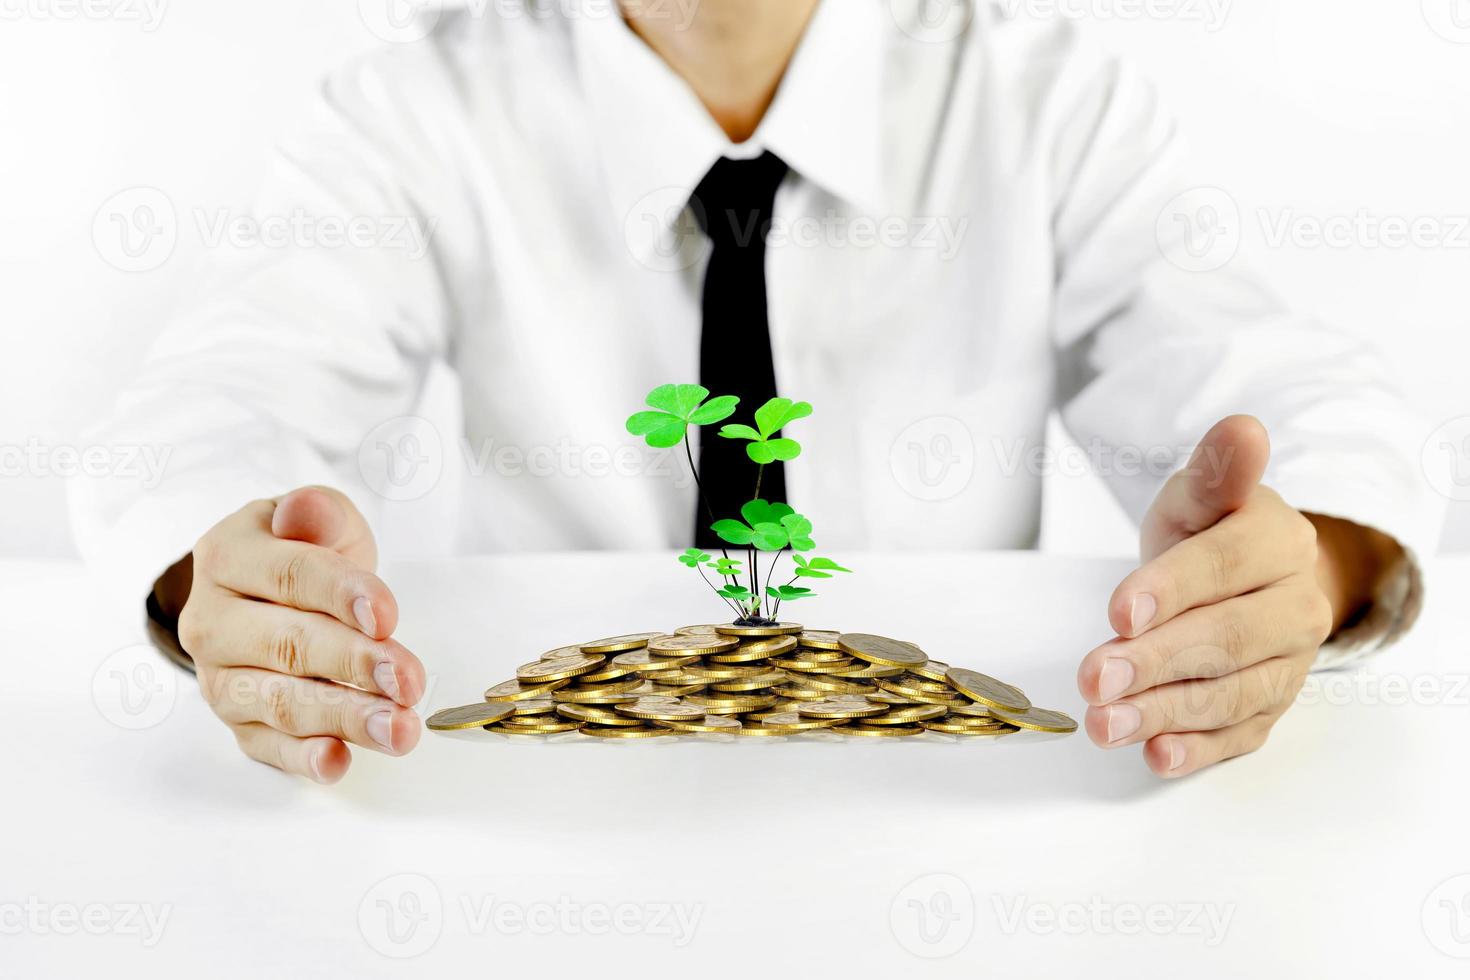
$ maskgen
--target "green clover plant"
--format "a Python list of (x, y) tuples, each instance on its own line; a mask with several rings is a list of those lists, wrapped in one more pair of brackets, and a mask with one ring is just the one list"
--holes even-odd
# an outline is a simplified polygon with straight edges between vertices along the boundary
[[(746, 454), (757, 466), (753, 493), (736, 517), (719, 518), (713, 512), (695, 466), (688, 429), (722, 422), (733, 414), (740, 400), (734, 396), (711, 396), (706, 387), (690, 384), (667, 384), (650, 391), (645, 403), (654, 411), (640, 411), (627, 418), (626, 429), (655, 448), (671, 448), (682, 443), (713, 533), (724, 543), (747, 550), (746, 560), (732, 558), (724, 548), (718, 558), (696, 548), (687, 549), (677, 560), (698, 572), (708, 586), (736, 613), (738, 625), (768, 624), (777, 621), (781, 602), (815, 597), (811, 589), (794, 583), (800, 578), (828, 578), (852, 571), (829, 558), (804, 556), (815, 549), (812, 522), (786, 503), (761, 498), (760, 489), (765, 465), (797, 458), (802, 445), (782, 433), (787, 425), (812, 415), (813, 405), (776, 396), (754, 411), (754, 426), (738, 423), (721, 426), (720, 437), (747, 441)], [(776, 563), (789, 551), (795, 572), (786, 584), (774, 584)], [(762, 553), (773, 555), (765, 571), (763, 588), (758, 557)], [(717, 587), (705, 569), (722, 583)]]

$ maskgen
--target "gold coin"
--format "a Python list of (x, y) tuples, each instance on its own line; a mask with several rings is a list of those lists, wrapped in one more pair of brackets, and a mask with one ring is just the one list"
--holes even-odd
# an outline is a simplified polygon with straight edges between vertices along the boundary
[(929, 660), (926, 664), (914, 665), (909, 668), (912, 672), (926, 679), (947, 684), (945, 673), (950, 665), (939, 661)]
[(432, 730), (444, 731), (467, 730), (497, 723), (511, 716), (515, 710), (514, 704), (502, 702), (482, 702), (475, 704), (443, 709), (430, 716), (425, 724)]
[(765, 665), (691, 665), (684, 670), (687, 675), (705, 681), (720, 681), (737, 680), (770, 674), (770, 668)]
[(803, 702), (815, 702), (828, 700), (833, 692), (792, 684), (784, 684), (771, 687), (771, 693), (781, 698)]
[(580, 655), (582, 651), (579, 645), (574, 644), (553, 649), (543, 653), (539, 659), (546, 660), (550, 660), (563, 659), (567, 657)]
[(670, 729), (676, 732), (703, 733), (722, 733), (729, 734), (737, 732), (742, 726), (742, 722), (738, 719), (726, 716), (706, 714), (702, 719), (688, 720), (655, 720), (656, 724)]
[(635, 667), (618, 663), (616, 658), (595, 671), (577, 678), (578, 682), (582, 684), (597, 684), (627, 677), (637, 672)]
[(887, 706), (864, 701), (841, 701), (833, 699), (802, 704), (797, 710), (802, 717), (838, 719), (863, 718), (883, 714), (888, 710)]
[(607, 661), (604, 656), (596, 654), (580, 654), (562, 658), (539, 661), (524, 665), (517, 669), (517, 679), (526, 683), (536, 683), (577, 677), (594, 671)]
[(980, 725), (964, 724), (951, 717), (921, 722), (921, 726), (927, 730), (958, 735), (980, 735), (999, 736), (1012, 733), (1017, 730), (1008, 726)]
[(737, 637), (765, 637), (800, 633), (804, 628), (799, 624), (779, 622), (766, 625), (743, 626), (731, 624), (716, 626), (716, 632), (724, 636)]
[(988, 676), (969, 669), (952, 667), (946, 673), (946, 679), (950, 686), (971, 700), (989, 707), (1012, 711), (1024, 711), (1032, 706), (1029, 699), (1017, 688)]
[(512, 679), (493, 686), (485, 691), (484, 698), (487, 702), (520, 701), (546, 697), (552, 692), (569, 684), (570, 680), (561, 680), (540, 684), (524, 684), (517, 680)]
[(987, 706), (972, 702), (964, 702), (949, 705), (949, 710), (952, 714), (977, 718), (993, 718), (993, 710)]
[(658, 701), (641, 699), (632, 703), (617, 706), (616, 711), (631, 718), (642, 720), (681, 721), (702, 718), (705, 713), (702, 708), (691, 704), (685, 704), (674, 701)]
[(869, 679), (898, 677), (905, 673), (904, 668), (865, 663), (858, 661), (858, 665), (830, 672), (830, 676), (852, 679)]
[(909, 667), (925, 663), (928, 658), (921, 650), (909, 643), (871, 634), (857, 633), (845, 633), (840, 635), (839, 642), (842, 649), (853, 656), (866, 661), (883, 665)]
[(662, 636), (649, 641), (647, 648), (651, 654), (676, 656), (701, 655), (720, 653), (735, 649), (740, 641), (733, 637), (713, 635), (687, 635), (675, 634)]
[(744, 725), (736, 734), (742, 737), (783, 737), (789, 733), (779, 729), (765, 727), (763, 724), (748, 725)]
[(676, 670), (685, 666), (698, 663), (700, 658), (696, 655), (674, 656), (657, 656), (645, 649), (620, 654), (613, 658), (613, 663), (644, 674), (655, 671)]
[(515, 709), (515, 717), (519, 718), (529, 716), (545, 715), (555, 712), (555, 701), (549, 697), (511, 702)]
[(732, 693), (761, 690), (786, 681), (787, 675), (780, 671), (773, 671), (762, 674), (754, 675), (730, 681), (725, 681), (711, 684), (709, 689), (715, 692)]
[(767, 713), (760, 721), (763, 727), (783, 730), (784, 733), (792, 733), (829, 728), (842, 724), (842, 719), (834, 718), (804, 718), (796, 711)]
[(803, 630), (798, 636), (798, 641), (802, 647), (820, 650), (835, 651), (841, 651), (839, 640), (840, 635), (839, 631), (821, 630)]
[(826, 675), (807, 675), (802, 678), (802, 683), (809, 688), (833, 693), (848, 694), (865, 694), (876, 690), (874, 685), (852, 680)]
[(654, 682), (649, 682), (646, 686), (637, 689), (632, 693), (653, 694), (660, 694), (675, 697), (682, 697), (702, 693), (707, 689), (707, 685), (703, 682), (688, 684), (666, 684)]
[(551, 716), (517, 717), (504, 720), (493, 730), (499, 730), (509, 734), (551, 734), (576, 730), (583, 724), (578, 721)]
[(706, 693), (686, 696), (685, 702), (703, 707), (711, 713), (728, 713), (717, 709), (733, 707), (741, 711), (767, 708), (775, 704), (778, 699), (774, 694), (749, 695), (745, 694), (712, 694)]
[(1064, 713), (1049, 709), (1038, 708), (1033, 706), (1023, 711), (1017, 712), (997, 708), (994, 712), (995, 716), (1013, 726), (1042, 732), (1061, 733), (1069, 733), (1077, 730), (1077, 722)]
[(637, 649), (645, 647), (650, 639), (666, 635), (661, 632), (651, 632), (649, 633), (627, 634), (593, 641), (580, 645), (580, 652), (594, 654), (604, 654)]
[(768, 708), (764, 708), (744, 713), (743, 718), (747, 721), (761, 721), (774, 714), (794, 711), (803, 702), (786, 699), (781, 699)]
[(662, 727), (642, 726), (640, 722), (638, 727), (600, 727), (596, 725), (583, 725), (579, 730), (582, 734), (595, 737), (613, 739), (637, 739), (673, 735), (672, 729)]
[(900, 737), (920, 735), (926, 730), (918, 726), (875, 726), (862, 724), (836, 726), (830, 730), (836, 733), (848, 736), (875, 737)]
[(680, 627), (673, 632), (677, 635), (716, 635), (718, 626), (714, 624), (698, 625)]
[(873, 682), (882, 690), (909, 700), (922, 703), (939, 704), (951, 704), (963, 701), (960, 696), (952, 691), (946, 694), (928, 691), (905, 684), (902, 679), (880, 678)]
[(760, 660), (787, 653), (796, 649), (796, 639), (789, 635), (770, 638), (744, 641), (734, 650), (727, 653), (712, 655), (708, 659), (713, 663), (744, 663)]
[(906, 707), (894, 707), (884, 714), (866, 719), (866, 724), (897, 725), (908, 725), (942, 717), (947, 713), (947, 709), (941, 705), (920, 704)]
[(803, 657), (773, 658), (767, 662), (769, 666), (805, 674), (832, 674), (849, 668), (862, 663), (844, 655), (840, 661), (818, 661)]
[(637, 721), (608, 709), (592, 706), (573, 704), (559, 704), (556, 709), (557, 715), (583, 723), (594, 723), (612, 726), (631, 726), (641, 724)]

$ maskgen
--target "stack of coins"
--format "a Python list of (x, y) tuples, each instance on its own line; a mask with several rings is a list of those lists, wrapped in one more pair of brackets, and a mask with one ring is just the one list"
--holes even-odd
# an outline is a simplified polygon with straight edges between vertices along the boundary
[(870, 634), (805, 629), (797, 623), (777, 623), (763, 626), (707, 625), (682, 627), (671, 633), (641, 633), (610, 637), (551, 650), (485, 692), (484, 702), (436, 712), (426, 723), (433, 730), (485, 729), (505, 734), (539, 736), (575, 733), (580, 737), (623, 740), (678, 736), (788, 737), (820, 733), (874, 739), (932, 736), (996, 738), (1022, 730), (1073, 733), (1077, 723), (1063, 713), (1034, 707), (1021, 690), (987, 675), (933, 660), (915, 644)]

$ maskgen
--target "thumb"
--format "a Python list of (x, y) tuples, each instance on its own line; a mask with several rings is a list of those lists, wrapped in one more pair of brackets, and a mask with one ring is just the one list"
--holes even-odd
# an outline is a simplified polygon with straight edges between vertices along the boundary
[(339, 491), (328, 487), (310, 486), (297, 489), (277, 499), (271, 522), (271, 531), (278, 538), (306, 542), (337, 552), (359, 567), (374, 570), (377, 558), (375, 541), (366, 520), (346, 496)]
[(1206, 433), (1184, 468), (1169, 479), (1149, 510), (1142, 527), (1142, 549), (1145, 560), (1154, 557), (1180, 541), (1210, 527), (1245, 504), (1263, 476), (1270, 454), (1269, 435), (1260, 420), (1248, 415), (1232, 415), (1218, 422)]

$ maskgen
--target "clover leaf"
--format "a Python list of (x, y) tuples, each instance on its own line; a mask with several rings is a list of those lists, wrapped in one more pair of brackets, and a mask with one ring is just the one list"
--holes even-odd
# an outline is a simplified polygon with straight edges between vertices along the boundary
[(803, 598), (816, 597), (811, 589), (796, 586), (785, 585), (781, 586), (767, 586), (766, 594), (780, 601), (792, 601)]
[(811, 529), (810, 523), (787, 504), (756, 499), (744, 504), (741, 511), (744, 521), (732, 519), (718, 521), (710, 527), (722, 540), (735, 545), (753, 545), (760, 551), (777, 552), (789, 547), (794, 547), (791, 528), (795, 527), (800, 536), (801, 550), (810, 550), (814, 545), (808, 536)]
[(737, 577), (742, 573), (741, 568), (742, 564), (739, 560), (722, 557), (705, 563), (721, 577)]
[(646, 404), (657, 411), (636, 412), (626, 420), (626, 429), (631, 434), (644, 437), (648, 445), (655, 448), (671, 448), (685, 438), (688, 425), (707, 425), (722, 421), (732, 415), (739, 400), (737, 396), (718, 396), (705, 401), (711, 393), (703, 386), (691, 384), (666, 384), (653, 389), (646, 398)]
[(703, 552), (696, 548), (689, 548), (677, 559), (682, 563), (689, 567), (694, 568), (702, 564), (710, 561), (711, 555)]
[(835, 561), (829, 558), (817, 557), (809, 560), (799, 554), (793, 554), (793, 561), (796, 567), (795, 573), (798, 577), (821, 578), (831, 578), (833, 572), (851, 573), (850, 569), (841, 566)]
[(785, 425), (812, 414), (813, 408), (808, 402), (793, 402), (789, 399), (777, 397), (769, 400), (755, 413), (756, 428), (742, 424), (724, 425), (719, 431), (720, 437), (746, 440), (750, 443), (746, 448), (748, 457), (757, 464), (766, 465), (776, 461), (788, 461), (800, 455), (801, 447), (797, 441), (789, 438), (773, 438)]
[(780, 522), (783, 529), (788, 538), (789, 546), (795, 551), (811, 551), (816, 545), (810, 535), (813, 528), (812, 523), (802, 515), (793, 513), (782, 517)]

